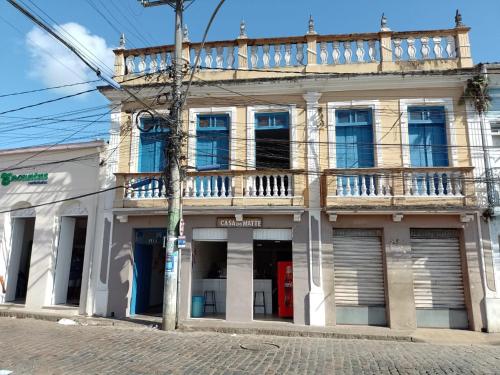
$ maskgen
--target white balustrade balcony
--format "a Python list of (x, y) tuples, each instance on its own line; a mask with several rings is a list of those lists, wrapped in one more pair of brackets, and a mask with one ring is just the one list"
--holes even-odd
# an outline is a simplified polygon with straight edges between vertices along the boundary
[(472, 177), (472, 167), (445, 167), (441, 168), (373, 168), (351, 169), (334, 169), (325, 171), (324, 188), (326, 195), (326, 206), (332, 206), (344, 205), (403, 206), (450, 205), (467, 206), (475, 204), (474, 190), (474, 183)]
[[(255, 39), (244, 36), (232, 40), (220, 41), (209, 41), (202, 47), (200, 43), (184, 42), (183, 47), (183, 59), (189, 62), (190, 68), (202, 71), (204, 79), (235, 79), (233, 74), (224, 75), (227, 71), (241, 73), (242, 78), (266, 76), (277, 71), (301, 74), (306, 67), (308, 72), (360, 72), (365, 73), (385, 71), (416, 70), (446, 70), (473, 66), (467, 27), (460, 26), (452, 29), (400, 32), (386, 31), (381, 32), (335, 35), (322, 35), (311, 33), (301, 36)], [(132, 49), (115, 49), (115, 71), (116, 79), (126, 84), (129, 78), (147, 74), (164, 73), (172, 66), (174, 50), (174, 45)], [(138, 84), (139, 80), (133, 79), (129, 84)], [(257, 72), (261, 75), (249, 75), (249, 72)]]
[[(216, 171), (188, 172), (183, 184), (182, 197), (185, 204), (190, 205), (247, 205), (303, 205), (304, 176), (303, 171), (295, 170), (271, 170), (257, 171)], [(117, 184), (124, 187), (118, 191), (115, 205), (136, 207), (141, 206), (141, 202), (147, 202), (153, 206), (161, 206), (168, 197), (167, 188), (161, 173), (117, 173)]]

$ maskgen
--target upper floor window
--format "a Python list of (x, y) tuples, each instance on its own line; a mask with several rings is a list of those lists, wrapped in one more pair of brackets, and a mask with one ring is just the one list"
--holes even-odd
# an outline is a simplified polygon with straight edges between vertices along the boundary
[(289, 112), (272, 112), (270, 113), (259, 113), (255, 114), (255, 154), (256, 168), (271, 168), (290, 169), (290, 145), (289, 122)]
[(446, 128), (446, 119), (444, 107), (438, 106), (428, 107), (412, 107), (408, 108), (408, 116), (409, 122), (408, 126), (410, 147), (410, 158), (412, 167), (443, 167), (449, 165), (448, 150)]
[(196, 168), (199, 170), (222, 170), (229, 169), (229, 116), (226, 114), (212, 114), (208, 115), (198, 115), (197, 121), (196, 144)]
[(139, 149), (138, 172), (160, 172), (164, 170), (166, 164), (164, 151), (167, 143), (168, 135), (169, 130), (165, 122), (159, 119), (149, 118), (140, 118), (142, 129), (151, 129), (147, 132), (140, 132)]
[(490, 103), (488, 110), (488, 117), (489, 117), (493, 119), (500, 119), (500, 89), (498, 88), (492, 88), (488, 90), (488, 95), (489, 95), (491, 99), (489, 105)]
[(340, 109), (335, 111), (336, 121), (335, 136), (336, 134), (336, 155), (338, 168), (366, 168), (374, 166), (374, 147), (373, 138), (372, 109)]

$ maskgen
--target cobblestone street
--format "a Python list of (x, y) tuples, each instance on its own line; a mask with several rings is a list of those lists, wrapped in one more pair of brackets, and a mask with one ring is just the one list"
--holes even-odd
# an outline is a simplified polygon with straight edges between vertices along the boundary
[(222, 374), (389, 374), (500, 374), (500, 346), (439, 345), (402, 342), (358, 340), (338, 340), (332, 339), (219, 334), (215, 333), (167, 333), (148, 328), (80, 326), (64, 326), (44, 321), (0, 318), (0, 370), (11, 370), (15, 374)]

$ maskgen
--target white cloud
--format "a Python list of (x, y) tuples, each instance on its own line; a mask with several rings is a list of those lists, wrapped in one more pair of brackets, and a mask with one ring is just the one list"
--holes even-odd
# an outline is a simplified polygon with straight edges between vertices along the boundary
[[(54, 38), (44, 31), (38, 28), (33, 28), (26, 36), (26, 41), (31, 58), (30, 70), (29, 75), (33, 78), (40, 80), (47, 86), (57, 86), (97, 79), (95, 73), (88, 68), (83, 62), (66, 47)], [(66, 31), (61, 33), (65, 38), (86, 55), (91, 56), (92, 60), (98, 63), (101, 68), (104, 65), (109, 69), (100, 68), (103, 73), (113, 69), (114, 61), (114, 56), (112, 50), (107, 44), (105, 40), (99, 36), (91, 34), (89, 30), (77, 23), (67, 23), (59, 26)], [(56, 89), (61, 93), (70, 94), (92, 88), (92, 85), (77, 85), (79, 86)], [(67, 32), (72, 37), (70, 38), (66, 35)]]

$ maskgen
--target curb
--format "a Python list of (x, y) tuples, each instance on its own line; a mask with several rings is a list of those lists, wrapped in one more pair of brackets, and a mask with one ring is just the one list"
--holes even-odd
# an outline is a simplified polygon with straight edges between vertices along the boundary
[[(138, 325), (138, 323), (102, 318), (86, 317), (79, 315), (68, 315), (37, 312), (26, 312), (16, 311), (0, 310), (0, 318), (32, 319), (53, 322), (57, 322), (61, 319), (70, 319), (80, 324), (78, 325), (97, 326), (104, 326), (127, 327), (131, 328)], [(145, 326), (147, 324), (141, 324)]]
[(248, 328), (226, 327), (197, 327), (180, 324), (177, 330), (181, 332), (209, 332), (229, 334), (256, 335), (263, 335), (289, 337), (304, 337), (317, 338), (340, 339), (368, 340), (389, 341), (424, 343), (424, 341), (408, 335), (384, 335), (362, 334), (349, 333), (312, 331), (287, 330), (267, 328)]

